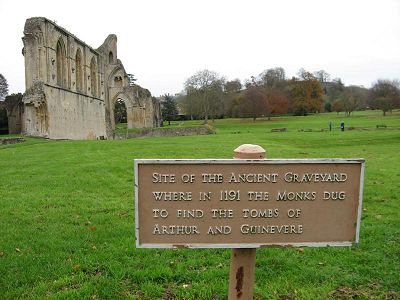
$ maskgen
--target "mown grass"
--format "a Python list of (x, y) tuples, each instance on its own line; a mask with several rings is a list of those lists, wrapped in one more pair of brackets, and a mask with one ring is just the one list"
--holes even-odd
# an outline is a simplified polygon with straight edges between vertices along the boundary
[[(267, 249), (257, 250), (255, 299), (400, 299), (400, 160), (399, 156), (400, 136), (400, 111), (385, 117), (379, 112), (357, 112), (350, 118), (334, 114), (323, 114), (304, 117), (282, 117), (256, 122), (238, 119), (218, 120), (213, 124), (217, 131), (216, 135), (153, 138), (112, 141), (53, 141), (31, 138), (23, 143), (0, 147), (0, 299), (184, 299), (226, 299), (227, 293), (230, 253), (230, 249), (135, 249), (134, 241), (133, 158), (231, 158), (234, 148), (243, 143), (260, 144), (271, 158), (361, 157), (366, 159), (366, 172), (360, 245), (356, 247), (343, 248)], [(338, 126), (341, 120), (357, 129), (340, 132)], [(326, 127), (330, 119), (335, 125), (333, 132), (319, 130)], [(288, 132), (272, 133), (271, 128), (288, 128)], [(188, 121), (185, 126), (199, 125), (202, 121)], [(388, 129), (376, 129), (376, 124), (386, 124)], [(313, 132), (297, 132), (307, 127)]]

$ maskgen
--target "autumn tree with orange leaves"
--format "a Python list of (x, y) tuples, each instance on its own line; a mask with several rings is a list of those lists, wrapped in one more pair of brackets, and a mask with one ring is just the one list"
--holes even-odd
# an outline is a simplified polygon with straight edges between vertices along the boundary
[(289, 86), (291, 98), (291, 107), (295, 115), (306, 115), (311, 112), (321, 112), (323, 108), (323, 89), (320, 83), (316, 77), (311, 73), (301, 69), (298, 74), (300, 78), (293, 77), (289, 82)]
[(276, 89), (271, 89), (266, 91), (266, 96), (269, 107), (268, 116), (269, 120), (271, 116), (276, 115), (286, 114), (288, 112), (289, 102), (287, 95), (283, 91)]

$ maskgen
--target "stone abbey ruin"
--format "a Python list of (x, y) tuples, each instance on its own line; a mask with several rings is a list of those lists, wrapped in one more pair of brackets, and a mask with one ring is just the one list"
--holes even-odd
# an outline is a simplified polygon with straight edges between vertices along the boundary
[(117, 57), (117, 37), (113, 34), (109, 35), (99, 48), (94, 49), (66, 30), (48, 19), (41, 17), (26, 19), (23, 40), (24, 45), (23, 52), (25, 63), (25, 76), (26, 90), (22, 98), (18, 97), (9, 100), (9, 106), (14, 110), (9, 112), (10, 131), (16, 132), (20, 128), (21, 132), (26, 135), (54, 139), (112, 139), (115, 126), (114, 116), (115, 102), (122, 100), (126, 107), (128, 128), (144, 128), (160, 126), (161, 120), (160, 103), (152, 97), (149, 91), (135, 84), (126, 72), (122, 63)]

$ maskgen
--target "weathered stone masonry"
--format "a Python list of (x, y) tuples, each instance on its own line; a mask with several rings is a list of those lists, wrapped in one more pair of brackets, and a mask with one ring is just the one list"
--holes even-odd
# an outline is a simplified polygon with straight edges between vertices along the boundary
[(152, 98), (150, 92), (130, 82), (123, 65), (117, 57), (117, 35), (110, 34), (98, 49), (94, 49), (55, 23), (45, 18), (38, 17), (28, 19), (25, 24), (23, 41), (24, 45), (26, 91), (23, 97), (24, 110), (22, 118), (22, 130), (24, 134), (55, 139), (88, 139), (111, 138), (115, 127), (114, 120), (114, 109), (115, 101), (122, 99), (126, 105), (127, 111), (128, 128), (142, 128), (159, 126), (161, 121), (160, 104)]

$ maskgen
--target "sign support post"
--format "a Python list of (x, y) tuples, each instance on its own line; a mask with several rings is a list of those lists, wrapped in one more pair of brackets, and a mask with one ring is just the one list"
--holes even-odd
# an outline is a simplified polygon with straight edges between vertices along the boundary
[[(233, 248), (231, 254), (228, 297), (229, 300), (240, 299), (253, 299), (253, 289), (255, 277), (256, 248)], [(257, 145), (243, 144), (234, 150), (234, 159), (265, 159), (265, 150), (261, 147)]]

